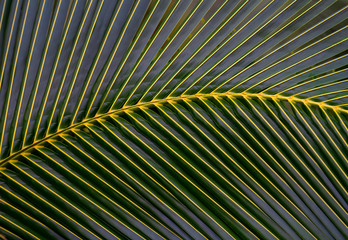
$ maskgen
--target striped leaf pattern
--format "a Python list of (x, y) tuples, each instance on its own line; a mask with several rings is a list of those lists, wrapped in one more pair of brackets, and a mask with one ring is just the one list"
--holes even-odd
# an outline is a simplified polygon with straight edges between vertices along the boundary
[(348, 18), (348, 0), (242, 0), (238, 1), (200, 0), (72, 0), (53, 1), (45, 0), (1, 0), (0, 8), (0, 239), (348, 239)]

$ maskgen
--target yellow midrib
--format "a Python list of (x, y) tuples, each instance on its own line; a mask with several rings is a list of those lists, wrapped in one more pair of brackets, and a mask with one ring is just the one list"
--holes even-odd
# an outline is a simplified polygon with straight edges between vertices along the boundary
[(116, 115), (128, 111), (133, 111), (142, 108), (144, 108), (155, 105), (164, 104), (170, 101), (174, 101), (196, 99), (201, 98), (224, 97), (241, 97), (256, 98), (271, 99), (275, 101), (289, 101), (301, 103), (311, 106), (317, 106), (323, 109), (331, 109), (339, 113), (348, 114), (348, 110), (342, 108), (337, 106), (327, 104), (322, 102), (318, 102), (311, 100), (307, 99), (303, 99), (291, 96), (286, 96), (274, 94), (275, 95), (260, 93), (248, 93), (244, 92), (240, 93), (228, 92), (223, 93), (212, 93), (204, 94), (184, 95), (176, 97), (171, 97), (163, 99), (156, 99), (149, 102), (141, 102), (135, 105), (127, 106), (120, 109), (112, 110), (108, 112), (94, 116), (94, 117), (86, 119), (78, 123), (69, 126), (65, 128), (54, 133), (48, 135), (44, 138), (24, 147), (20, 150), (1, 160), (0, 161), (0, 167), (10, 160), (21, 154), (42, 143), (54, 137), (64, 133), (69, 130), (76, 128), (94, 120), (103, 118), (112, 115)]

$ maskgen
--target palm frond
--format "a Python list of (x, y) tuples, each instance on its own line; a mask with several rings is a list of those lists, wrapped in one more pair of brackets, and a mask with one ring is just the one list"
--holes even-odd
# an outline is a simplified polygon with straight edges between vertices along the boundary
[(0, 238), (9, 239), (302, 239), (347, 239), (348, 235), (348, 84), (347, 78), (348, 2), (344, 0), (305, 1), (267, 0), (216, 1), (98, 0), (54, 1), (42, 0), (2, 0), (0, 7)]

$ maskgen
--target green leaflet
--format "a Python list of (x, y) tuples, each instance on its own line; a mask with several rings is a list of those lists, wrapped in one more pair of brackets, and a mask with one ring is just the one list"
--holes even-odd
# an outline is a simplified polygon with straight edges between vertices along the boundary
[(348, 173), (347, 70), (347, 1), (247, 1), (151, 1), (147, 0), (131, 1), (92, 0), (64, 1), (30, 0), (17, 1), (3, 0), (0, 5), (0, 238), (13, 239), (342, 239), (348, 238)]

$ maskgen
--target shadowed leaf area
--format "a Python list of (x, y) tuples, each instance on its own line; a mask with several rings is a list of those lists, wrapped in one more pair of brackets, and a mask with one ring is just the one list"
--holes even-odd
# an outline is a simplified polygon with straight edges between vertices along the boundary
[(119, 0), (0, 0), (0, 239), (285, 239), (348, 239), (348, 0), (242, 0), (238, 1), (206, 0)]

